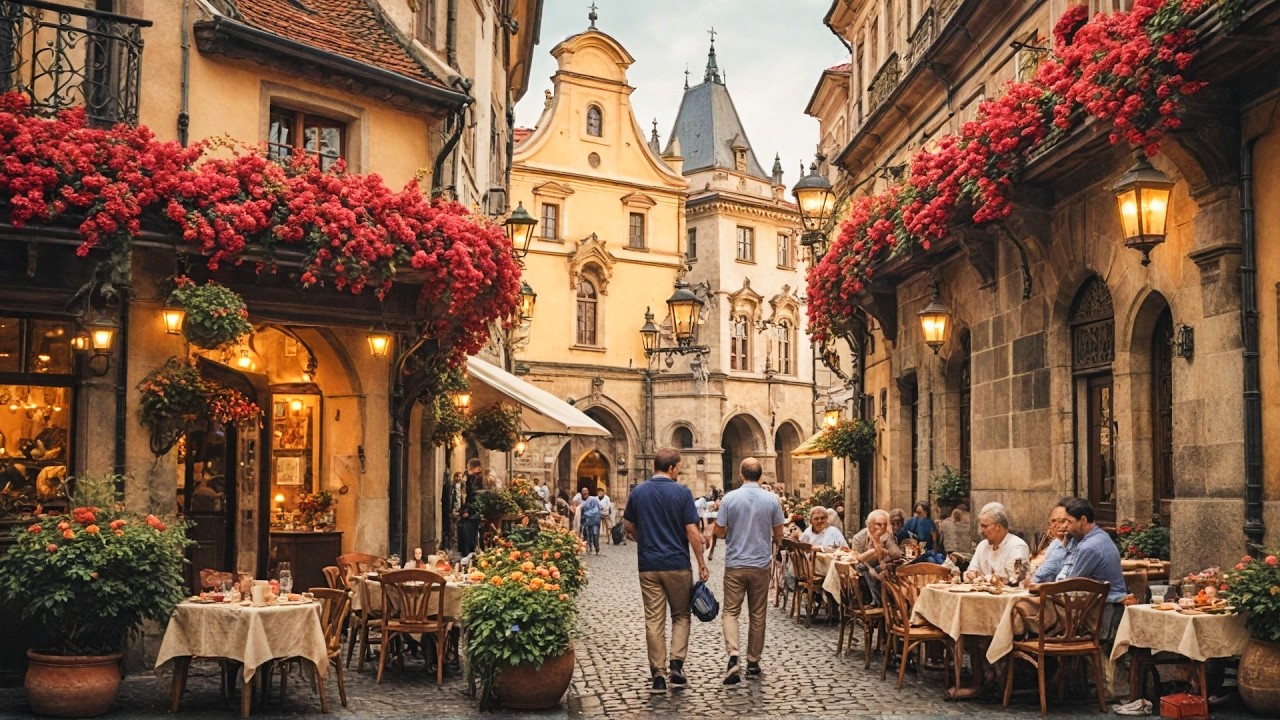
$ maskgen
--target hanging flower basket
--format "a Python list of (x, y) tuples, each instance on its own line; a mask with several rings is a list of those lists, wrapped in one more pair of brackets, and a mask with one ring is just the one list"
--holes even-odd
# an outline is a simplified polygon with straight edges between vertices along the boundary
[(824, 431), (815, 443), (815, 447), (837, 457), (859, 462), (864, 461), (872, 457), (875, 448), (876, 432), (874, 425), (870, 422), (862, 419), (842, 421)]
[(520, 439), (521, 429), (519, 408), (505, 406), (501, 404), (494, 404), (475, 412), (472, 419), (470, 433), (480, 445), (486, 449), (505, 452), (511, 451)]
[(193, 421), (210, 420), (225, 424), (241, 424), (255, 420), (261, 415), (261, 410), (255, 403), (241, 393), (204, 379), (190, 360), (171, 357), (161, 366), (148, 373), (138, 385), (141, 423), (151, 431), (150, 447), (154, 455), (160, 456), (168, 452)]
[(211, 281), (202, 286), (185, 277), (178, 277), (178, 287), (169, 298), (171, 304), (181, 307), (186, 313), (181, 330), (188, 341), (197, 347), (208, 350), (216, 350), (233, 345), (254, 329), (248, 320), (248, 311), (244, 300), (234, 291)]

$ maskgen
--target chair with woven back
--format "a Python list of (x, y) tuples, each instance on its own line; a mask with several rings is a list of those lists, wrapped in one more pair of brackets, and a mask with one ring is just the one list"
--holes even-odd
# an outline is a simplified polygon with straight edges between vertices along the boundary
[[(883, 646), (884, 638), (884, 608), (871, 606), (864, 601), (861, 578), (852, 564), (839, 562), (836, 567), (840, 578), (841, 590), (841, 615), (840, 638), (837, 645), (837, 655), (843, 651), (851, 652), (854, 639), (854, 624), (862, 626), (864, 637), (864, 669), (869, 669), (873, 637)], [(847, 650), (842, 648), (846, 628), (848, 628)]]
[(960, 660), (956, 658), (954, 641), (941, 629), (927, 622), (912, 622), (912, 615), (915, 599), (924, 583), (919, 585), (921, 579), (929, 576), (928, 571), (913, 571), (902, 575), (903, 571), (917, 566), (903, 566), (885, 573), (881, 583), (886, 632), (889, 642), (884, 654), (882, 680), (886, 679), (889, 661), (896, 640), (898, 644), (899, 669), (898, 690), (902, 687), (909, 656), (915, 650), (930, 642), (941, 642), (944, 646), (944, 672), (949, 662), (954, 671), (955, 683), (959, 687), (960, 675)]
[(1084, 657), (1091, 660), (1094, 670), (1094, 679), (1100, 711), (1106, 713), (1105, 685), (1103, 675), (1103, 655), (1099, 635), (1103, 613), (1110, 584), (1086, 578), (1072, 578), (1042, 585), (1038, 588), (1038, 597), (1019, 600), (1013, 608), (1033, 636), (1015, 641), (1007, 665), (1003, 702), (1007, 708), (1012, 690), (1013, 667), (1017, 659), (1027, 661), (1037, 669), (1041, 716), (1047, 716), (1045, 669), (1046, 658)]
[(388, 655), (394, 645), (393, 641), (398, 635), (417, 634), (434, 636), (436, 652), (437, 685), (442, 686), (446, 647), (453, 624), (445, 615), (445, 597), (447, 582), (443, 576), (429, 570), (411, 569), (384, 572), (380, 578), (383, 588), (383, 635), (376, 682), (380, 684)]
[(810, 627), (814, 609), (819, 593), (823, 592), (821, 586), (824, 578), (815, 576), (815, 561), (816, 553), (812, 544), (792, 541), (790, 556), (796, 579), (796, 587), (793, 598), (791, 615), (799, 620), (801, 605), (805, 605), (805, 626)]

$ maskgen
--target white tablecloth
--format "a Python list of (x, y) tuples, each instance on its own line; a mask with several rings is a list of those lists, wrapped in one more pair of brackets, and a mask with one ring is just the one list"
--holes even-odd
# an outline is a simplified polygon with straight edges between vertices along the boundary
[(988, 661), (994, 663), (1011, 651), (1013, 646), (1013, 606), (1019, 599), (1031, 597), (1025, 590), (1006, 590), (1003, 594), (995, 595), (984, 591), (958, 592), (926, 586), (921, 591), (913, 608), (912, 622), (923, 620), (935, 625), (953, 639), (958, 641), (963, 634), (990, 637), (991, 642), (986, 655)]
[[(356, 575), (351, 581), (352, 595), (352, 610), (359, 611), (363, 606), (363, 600), (361, 596), (362, 587), (372, 610), (381, 611), (382, 605), (382, 586), (380, 582)], [(456, 619), (461, 617), (461, 607), (463, 591), (466, 586), (460, 583), (450, 582), (446, 585), (445, 596), (445, 618)], [(432, 599), (428, 607), (434, 608), (436, 600)]]
[(328, 670), (327, 650), (318, 611), (321, 605), (317, 602), (248, 606), (232, 603), (201, 603), (183, 602), (176, 606), (168, 624), (156, 662), (156, 668), (175, 658), (187, 656), (226, 658), (243, 662), (243, 674), (246, 684), (252, 679), (258, 667), (274, 658), (302, 657), (312, 662), (322, 675)]
[(1173, 652), (1193, 660), (1203, 662), (1211, 658), (1239, 656), (1250, 638), (1241, 615), (1184, 615), (1175, 610), (1159, 611), (1148, 605), (1133, 605), (1126, 608), (1118, 628), (1111, 656), (1113, 660), (1122, 656), (1130, 646), (1149, 649), (1153, 652)]

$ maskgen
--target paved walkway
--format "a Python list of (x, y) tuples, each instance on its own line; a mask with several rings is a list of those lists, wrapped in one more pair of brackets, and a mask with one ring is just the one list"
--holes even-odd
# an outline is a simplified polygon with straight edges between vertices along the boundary
[[(729, 689), (720, 684), (725, 661), (719, 620), (705, 624), (694, 619), (686, 668), (691, 687), (662, 696), (650, 696), (634, 544), (603, 547), (601, 556), (587, 558), (591, 581), (580, 600), (580, 638), (576, 641), (578, 666), (566, 703), (554, 711), (525, 714), (537, 718), (770, 718), (774, 717), (839, 718), (993, 716), (1027, 718), (1040, 716), (1034, 693), (1015, 698), (1015, 705), (1006, 710), (997, 702), (943, 702), (940, 673), (908, 674), (902, 691), (896, 690), (896, 680), (881, 681), (876, 657), (871, 671), (864, 671), (860, 643), (851, 657), (835, 657), (836, 627), (821, 624), (808, 628), (787, 618), (785, 610), (770, 608), (762, 678)], [(336, 683), (329, 682), (330, 715), (320, 716), (318, 699), (308, 683), (291, 679), (288, 703), (275, 698), (254, 705), (253, 718), (404, 718), (431, 717), (462, 718), (503, 717), (478, 713), (461, 677), (447, 677), (443, 688), (437, 688), (420, 663), (412, 660), (407, 671), (387, 671), (383, 685), (376, 685), (368, 663), (361, 674), (353, 667), (347, 676), (349, 707), (344, 709), (338, 702)], [(114, 710), (106, 717), (167, 719), (168, 676), (140, 672), (128, 678)], [(238, 718), (238, 703), (221, 699), (214, 663), (196, 663), (179, 715), (184, 718)], [(0, 718), (29, 717), (22, 689), (0, 689)], [(1050, 717), (1101, 717), (1087, 698), (1072, 704), (1050, 703)], [(712, 587), (720, 598), (722, 559), (712, 561)], [(1249, 718), (1243, 710), (1215, 711), (1214, 718)]]

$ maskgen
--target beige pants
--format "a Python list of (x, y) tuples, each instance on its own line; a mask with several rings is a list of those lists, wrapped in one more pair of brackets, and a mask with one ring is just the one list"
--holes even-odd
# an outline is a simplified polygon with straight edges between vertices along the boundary
[(680, 570), (639, 572), (640, 584), (645, 615), (647, 652), (652, 676), (665, 675), (667, 667), (666, 634), (666, 617), (669, 609), (672, 620), (670, 660), (683, 661), (687, 653), (690, 628), (690, 611), (689, 604), (693, 581), (691, 569)]
[(748, 662), (759, 662), (764, 648), (767, 601), (771, 568), (726, 568), (724, 572), (724, 604), (722, 616), (723, 630), (727, 654), (731, 657), (739, 656), (739, 618), (744, 595), (748, 606), (749, 622), (746, 658)]

